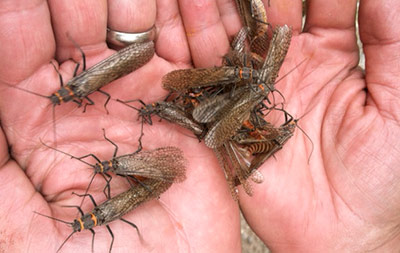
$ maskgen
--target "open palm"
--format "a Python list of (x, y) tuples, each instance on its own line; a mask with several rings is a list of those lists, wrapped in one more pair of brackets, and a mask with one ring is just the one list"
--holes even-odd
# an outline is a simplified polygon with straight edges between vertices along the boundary
[[(311, 138), (315, 146), (309, 164), (308, 159), (312, 146), (309, 140), (298, 130), (292, 138), (276, 156), (276, 160), (270, 159), (261, 169), (266, 178), (265, 182), (255, 188), (255, 195), (251, 198), (242, 195), (241, 207), (249, 223), (274, 252), (319, 252), (338, 251), (363, 252), (368, 250), (399, 251), (399, 239), (400, 184), (399, 180), (400, 166), (399, 151), (397, 142), (400, 132), (398, 121), (398, 91), (396, 86), (398, 81), (398, 68), (397, 57), (391, 54), (397, 50), (395, 44), (399, 36), (398, 17), (394, 14), (400, 6), (393, 1), (360, 1), (360, 33), (367, 62), (365, 74), (357, 68), (358, 58), (354, 24), (356, 1), (309, 1), (306, 24), (303, 33), (295, 35), (281, 73), (286, 73), (305, 59), (303, 63), (276, 85), (286, 97), (288, 111), (298, 117), (307, 114), (298, 123)], [(286, 23), (293, 26), (295, 30), (300, 31), (300, 7), (284, 5), (289, 1), (271, 1), (271, 19), (280, 14), (279, 23)]]
[[(301, 1), (272, 1), (268, 13), (271, 24), (291, 24), (295, 32), (281, 75), (288, 72), (306, 58), (306, 61), (276, 85), (286, 97), (288, 112), (299, 117), (309, 112), (299, 123), (314, 142), (315, 147), (309, 165), (307, 161), (311, 145), (299, 130), (276, 156), (276, 160), (270, 159), (261, 169), (265, 177), (265, 183), (255, 186), (254, 197), (241, 196), (241, 206), (249, 223), (273, 250), (337, 249), (384, 241), (382, 237), (392, 232), (400, 206), (397, 179), (396, 141), (397, 126), (394, 79), (390, 73), (397, 73), (392, 48), (386, 44), (398, 35), (398, 30), (384, 22), (383, 18), (395, 19), (394, 6), (386, 5), (379, 6), (382, 10), (374, 19), (366, 17), (378, 6), (369, 6), (375, 1), (362, 1), (361, 19), (367, 60), (367, 83), (357, 68), (358, 54), (354, 32), (355, 1), (340, 2), (310, 1), (305, 33), (299, 34), (301, 27)], [(1, 2), (0, 35), (0, 80), (2, 84), (15, 85), (47, 96), (59, 87), (58, 76), (49, 62), (54, 58), (61, 64), (59, 69), (66, 81), (71, 77), (75, 64), (70, 58), (80, 61), (80, 54), (67, 37), (67, 33), (83, 48), (89, 67), (114, 52), (105, 45), (106, 27), (129, 32), (147, 31), (155, 22), (157, 29), (156, 54), (148, 64), (131, 74), (103, 88), (115, 99), (140, 99), (151, 102), (161, 99), (166, 93), (160, 86), (162, 76), (173, 69), (189, 67), (206, 67), (219, 65), (229, 46), (229, 40), (240, 28), (240, 21), (233, 1), (157, 1), (157, 18), (155, 1), (114, 1), (107, 6), (106, 1), (76, 1), (60, 2), (28, 1), (20, 6), (10, 0)], [(0, 213), (2, 238), (6, 239), (2, 246), (9, 251), (55, 251), (71, 231), (69, 227), (37, 215), (33, 211), (73, 221), (77, 211), (60, 205), (79, 205), (81, 200), (70, 192), (84, 192), (92, 172), (78, 161), (44, 147), (39, 139), (51, 145), (54, 139), (52, 108), (45, 99), (2, 85), (0, 94), (1, 138), (0, 196), (4, 199)], [(182, 147), (188, 160), (187, 181), (174, 186), (161, 197), (161, 202), (151, 201), (124, 217), (138, 226), (143, 237), (141, 242), (133, 227), (118, 221), (111, 223), (115, 239), (113, 251), (187, 252), (191, 250), (201, 252), (240, 252), (238, 209), (231, 197), (222, 172), (212, 152), (183, 129), (164, 122), (155, 122), (153, 127), (145, 126), (143, 144), (145, 150), (170, 145)], [(101, 129), (105, 128), (107, 137), (119, 145), (119, 155), (135, 151), (140, 130), (136, 112), (114, 101), (109, 102), (107, 115), (103, 107), (105, 97), (100, 93), (89, 95), (96, 104), (88, 107), (85, 114), (73, 102), (55, 107), (57, 148), (77, 156), (92, 153), (102, 159), (112, 158), (113, 146), (104, 140)], [(75, 249), (90, 251), (91, 232), (85, 231), (74, 235), (63, 248), (64, 253)], [(109, 247), (110, 236), (106, 229), (96, 228), (95, 251), (103, 251)], [(106, 198), (101, 192), (105, 181), (95, 179), (91, 191), (99, 204)], [(112, 187), (113, 194), (128, 188), (124, 180), (114, 177)], [(93, 205), (86, 199), (82, 210), (90, 211)]]

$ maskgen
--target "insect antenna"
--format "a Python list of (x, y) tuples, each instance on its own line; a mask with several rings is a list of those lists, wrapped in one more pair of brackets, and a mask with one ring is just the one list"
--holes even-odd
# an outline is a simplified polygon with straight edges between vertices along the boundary
[(141, 109), (138, 109), (134, 107), (129, 105), (128, 103), (135, 102), (136, 102), (136, 101), (140, 103), (144, 106), (146, 106), (146, 104), (140, 99), (126, 100), (126, 101), (118, 99), (116, 99), (116, 101), (126, 105), (127, 106), (139, 111)]
[(47, 95), (40, 94), (36, 92), (31, 91), (20, 87), (14, 86), (12, 86), (8, 84), (5, 84), (8, 86), (12, 88), (16, 88), (15, 89), (23, 91), (28, 93), (31, 94), (41, 97), (45, 98), (50, 99), (50, 96), (45, 96)]
[[(42, 144), (48, 148), (61, 153), (68, 156), (72, 159), (75, 159), (93, 168), (94, 169), (96, 169), (96, 166), (89, 163), (83, 160), (83, 158), (85, 158), (89, 156), (93, 157), (98, 163), (102, 163), (101, 162), (95, 155), (91, 154), (86, 155), (81, 157), (77, 157), (58, 149), (50, 146), (46, 144), (40, 139), (39, 139)], [(97, 173), (98, 172), (94, 172), (92, 177), (85, 191), (85, 195), (87, 193)], [(99, 173), (102, 175), (106, 182), (106, 185), (105, 190), (108, 186), (109, 189), (109, 184), (111, 180), (110, 178), (109, 180), (103, 175), (107, 173)], [(82, 206), (84, 199), (84, 197), (81, 202), (80, 206)], [(112, 177), (107, 174), (107, 176)]]
[(83, 163), (91, 167), (95, 168), (95, 166), (83, 160), (83, 158), (85, 158), (89, 156), (91, 156), (95, 159), (100, 163), (101, 162), (95, 155), (91, 154), (86, 155), (81, 157), (77, 157), (63, 151), (56, 148), (50, 146), (46, 144), (40, 139), (39, 139), (42, 144), (48, 148), (56, 151), (66, 155), (70, 157), (72, 158), (70, 159), (74, 159), (78, 160)]
[[(50, 219), (67, 224), (68, 225), (72, 226), (73, 224), (72, 222), (68, 222), (60, 219), (43, 214), (39, 213), (40, 212), (33, 211), (34, 213)], [(59, 252), (66, 242), (71, 238), (73, 234), (77, 232), (78, 231), (72, 231), (59, 247), (56, 252)]]
[[(83, 51), (76, 41), (71, 37), (69, 33), (67, 33), (67, 36), (69, 40), (73, 43), (74, 47), (76, 47), (80, 52), (82, 56), (83, 65), (82, 68), (84, 72), (86, 69), (86, 57)], [(77, 67), (76, 67), (74, 72), (74, 76), (76, 76), (76, 73), (79, 67), (79, 63), (77, 63)]]
[[(301, 65), (309, 58), (306, 58), (304, 59), (298, 64), (293, 68), (286, 73), (280, 78), (275, 82), (275, 84), (279, 83), (281, 81), (290, 74)], [(283, 99), (283, 103), (286, 103), (285, 97), (283, 95), (279, 90), (275, 89), (271, 92), (277, 92)]]
[[(135, 110), (138, 111), (138, 118), (146, 119), (144, 120), (150, 125), (152, 125), (151, 114), (151, 112), (147, 112), (145, 108), (146, 108), (146, 105), (142, 100), (138, 99), (124, 101), (119, 99), (116, 99), (116, 101), (121, 103), (122, 104)], [(137, 108), (128, 104), (128, 103), (133, 102), (134, 102), (137, 101), (141, 103), (144, 107), (143, 107), (140, 109)], [(147, 119), (146, 117), (147, 115)]]
[(72, 222), (68, 222), (54, 217), (50, 216), (34, 211), (33, 211), (34, 213), (40, 215), (44, 217), (46, 217), (50, 219), (58, 221), (66, 224), (70, 225), (74, 224)]
[[(128, 103), (132, 101), (129, 101), (131, 100), (125, 101), (119, 99), (116, 99), (116, 101), (120, 103), (125, 105), (126, 106), (131, 108), (139, 112), (141, 112), (141, 109), (139, 109), (135, 107), (128, 104)], [(138, 100), (139, 101), (145, 105), (143, 102), (144, 101)]]
[[(308, 158), (308, 165), (310, 162), (311, 156), (314, 150), (314, 144), (313, 142), (307, 133), (298, 125), (298, 121), (305, 117), (311, 110), (307, 112), (299, 118), (298, 119), (294, 119), (294, 117), (289, 113), (286, 110), (278, 108), (274, 108), (277, 110), (281, 110), (280, 111), (284, 112), (285, 115), (286, 120), (284, 124), (285, 125), (287, 125), (291, 123), (289, 122), (294, 122), (295, 126), (305, 135), (310, 142), (311, 142), (312, 146), (310, 154)], [(286, 118), (288, 115), (289, 117), (289, 119)]]
[(294, 120), (295, 123), (297, 128), (309, 139), (312, 145), (311, 151), (309, 156), (308, 159), (308, 165), (310, 162), (311, 156), (314, 150), (314, 144), (313, 142), (307, 133), (299, 126), (297, 122), (302, 118), (304, 117), (304, 114), (301, 118), (297, 119)]
[(73, 234), (77, 232), (78, 231), (74, 231), (69, 234), (69, 235), (63, 242), (59, 247), (56, 252), (59, 252), (61, 249), (65, 244), (72, 236)]

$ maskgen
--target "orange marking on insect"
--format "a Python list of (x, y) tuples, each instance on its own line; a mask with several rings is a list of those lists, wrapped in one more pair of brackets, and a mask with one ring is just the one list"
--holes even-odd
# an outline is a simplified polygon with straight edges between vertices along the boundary
[(58, 97), (59, 101), (62, 102), (63, 100), (62, 96), (57, 92), (53, 94)]
[(100, 172), (101, 173), (105, 172), (104, 171), (104, 168), (102, 164), (100, 163), (99, 162)]
[(84, 225), (81, 219), (79, 219), (81, 218), (77, 219), (80, 225), (80, 231), (84, 230)]
[(69, 96), (73, 97), (75, 95), (73, 91), (67, 86), (63, 87), (69, 92)]
[(196, 99), (191, 99), (191, 101), (190, 101), (193, 106), (196, 107), (200, 104), (199, 103)]
[(192, 95), (195, 97), (201, 97), (199, 96), (203, 95), (203, 93), (201, 90), (200, 92), (191, 94)]
[(94, 226), (98, 225), (97, 224), (97, 220), (96, 216), (92, 213), (90, 213), (92, 221), (94, 222)]
[(240, 79), (243, 79), (243, 70), (241, 67), (239, 70), (239, 75)]
[(243, 122), (243, 126), (244, 126), (250, 129), (253, 129), (254, 127), (249, 120), (247, 120)]
[(262, 139), (262, 135), (256, 130), (252, 131), (249, 133), (251, 137), (252, 136), (254, 138), (259, 140)]
[(109, 167), (113, 167), (113, 164), (111, 160), (109, 160), (108, 163)]

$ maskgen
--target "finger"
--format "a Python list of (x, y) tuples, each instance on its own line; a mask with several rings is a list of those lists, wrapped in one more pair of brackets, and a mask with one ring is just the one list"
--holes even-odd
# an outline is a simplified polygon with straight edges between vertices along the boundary
[(233, 38), (238, 32), (242, 26), (242, 25), (239, 14), (237, 5), (236, 5), (235, 1), (229, 0), (219, 0), (217, 2), (221, 20), (225, 28), (227, 35), (231, 38)]
[(264, 0), (264, 5), (267, 11), (267, 18), (269, 23), (274, 27), (278, 25), (281, 26), (285, 24), (291, 27), (294, 32), (300, 32), (302, 27), (302, 0), (270, 0), (270, 6), (268, 6), (268, 0)]
[(8, 0), (6, 1), (0, 1), (0, 74), (0, 80), (9, 83), (16, 83), (28, 77), (42, 65), (48, 63), (52, 58), (54, 53), (55, 45), (47, 2), (42, 0), (38, 0), (30, 1), (31, 0), (19, 1)]
[(207, 67), (219, 65), (221, 64), (222, 57), (225, 55), (229, 48), (229, 40), (219, 14), (218, 7), (215, 1), (202, 1), (180, 0), (179, 5), (182, 16), (185, 29), (193, 62), (196, 67)]
[(112, 1), (108, 1), (108, 27), (113, 30), (125, 32), (143, 32), (148, 30), (154, 25), (156, 17), (156, 0), (114, 0)]
[[(24, 246), (20, 239), (18, 244), (15, 240), (14, 242), (16, 233), (23, 236), (19, 239), (25, 238), (28, 224), (32, 225), (29, 231), (31, 232), (35, 231), (38, 225), (36, 221), (30, 220), (33, 215), (33, 210), (37, 209), (40, 204), (44, 203), (38, 194), (35, 194), (36, 191), (24, 172), (10, 157), (6, 140), (3, 130), (0, 127), (0, 182), (1, 186), (0, 191), (0, 197), (3, 202), (0, 209), (0, 214), (2, 218), (0, 229), (2, 231), (2, 238), (7, 238), (7, 241), (2, 241), (2, 249), (8, 249), (5, 251), (14, 252), (18, 252)], [(36, 239), (32, 239), (31, 243), (37, 243)]]
[(307, 3), (307, 8), (306, 21), (304, 29), (305, 31), (309, 31), (310, 29), (315, 27), (322, 28), (347, 29), (354, 29), (355, 23), (356, 6), (357, 0), (334, 0), (330, 1), (318, 0), (308, 0)]
[[(400, 95), (399, 88), (399, 74), (400, 68), (397, 54), (400, 48), (399, 42), (400, 36), (400, 18), (398, 14), (400, 10), (400, 6), (397, 1), (390, 0), (384, 1), (385, 5), (381, 2), (363, 0), (360, 3), (359, 20), (360, 26), (360, 35), (366, 59), (366, 78), (368, 91), (372, 94), (374, 103), (381, 109), (389, 113), (389, 115), (399, 111), (393, 107), (399, 104), (398, 99)], [(373, 103), (370, 99), (367, 103)], [(398, 115), (393, 117), (399, 119)]]
[[(53, 26), (57, 44), (57, 59), (62, 62), (70, 58), (81, 59), (81, 54), (75, 47), (69, 36), (83, 49), (87, 46), (94, 46), (89, 48), (93, 51), (97, 49), (103, 51), (105, 48), (105, 44), (107, 20), (107, 2), (104, 0), (101, 1), (95, 0), (82, 1), (78, 0), (71, 0), (69, 1), (49, 1)], [(82, 50), (86, 52), (88, 50)]]
[(182, 20), (179, 11), (178, 1), (164, 0), (157, 0), (157, 15), (156, 26), (157, 30), (156, 47), (156, 51), (159, 56), (171, 62), (178, 63), (190, 64), (191, 62), (190, 53)]

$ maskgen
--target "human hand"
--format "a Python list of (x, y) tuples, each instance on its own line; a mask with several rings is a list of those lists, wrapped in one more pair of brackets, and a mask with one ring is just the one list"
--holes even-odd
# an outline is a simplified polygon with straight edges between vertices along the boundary
[[(84, 193), (92, 173), (87, 166), (60, 153), (56, 153), (41, 144), (40, 139), (51, 146), (54, 138), (52, 110), (49, 100), (9, 87), (13, 85), (45, 95), (55, 92), (59, 87), (59, 77), (50, 62), (54, 58), (60, 64), (59, 69), (65, 82), (71, 78), (76, 63), (69, 58), (82, 63), (80, 53), (68, 38), (66, 33), (78, 43), (86, 55), (88, 68), (113, 53), (105, 44), (106, 27), (127, 32), (141, 32), (149, 29), (155, 22), (158, 29), (156, 44), (156, 54), (150, 62), (133, 73), (102, 88), (114, 98), (127, 99), (139, 98), (147, 102), (153, 102), (162, 98), (168, 93), (161, 88), (161, 76), (176, 68), (190, 67), (192, 62), (198, 67), (218, 65), (229, 46), (229, 37), (234, 35), (241, 27), (233, 1), (219, 2), (210, 1), (197, 6), (191, 1), (180, 1), (181, 14), (176, 1), (157, 1), (157, 18), (155, 1), (140, 1), (47, 1), (1, 2), (0, 33), (0, 74), (1, 86), (0, 111), (2, 131), (0, 136), (1, 144), (0, 196), (4, 200), (0, 212), (1, 222), (2, 246), (5, 251), (14, 252), (18, 251), (31, 252), (55, 251), (72, 231), (67, 225), (36, 215), (34, 211), (72, 222), (78, 211), (61, 205), (79, 205), (81, 200), (70, 192)], [(118, 252), (127, 251), (188, 252), (188, 248), (201, 252), (218, 251), (240, 252), (240, 241), (238, 207), (231, 197), (222, 172), (212, 152), (194, 138), (188, 138), (189, 132), (166, 122), (157, 122), (151, 127), (145, 126), (143, 141), (144, 150), (169, 145), (177, 146), (184, 150), (189, 161), (186, 181), (173, 187), (160, 197), (164, 205), (152, 200), (123, 217), (138, 226), (145, 242), (140, 241), (134, 228), (119, 221), (109, 223), (115, 238), (113, 250)], [(119, 155), (135, 151), (140, 133), (140, 123), (135, 112), (123, 105), (112, 100), (107, 107), (111, 114), (106, 115), (103, 105), (106, 99), (102, 94), (94, 93), (88, 96), (96, 103), (84, 113), (72, 102), (55, 107), (57, 148), (76, 156), (92, 153), (100, 158), (109, 159), (115, 149), (103, 138), (102, 127), (106, 130), (107, 137), (119, 145)], [(62, 252), (90, 251), (92, 234), (88, 230), (76, 234), (62, 247)], [(110, 233), (104, 228), (95, 228), (94, 250), (98, 251), (108, 249), (111, 241)], [(106, 198), (101, 191), (105, 183), (100, 179), (94, 181), (90, 191), (99, 204)], [(113, 195), (128, 188), (126, 183), (117, 185), (121, 180), (114, 176), (111, 187)], [(92, 211), (93, 206), (87, 198), (82, 208), (86, 212)]]
[[(241, 206), (250, 224), (274, 251), (359, 249), (366, 244), (370, 250), (377, 247), (393, 247), (397, 213), (396, 154), (386, 152), (387, 147), (395, 147), (396, 131), (395, 103), (386, 97), (397, 97), (387, 93), (395, 79), (389, 74), (382, 76), (377, 73), (393, 73), (395, 46), (373, 46), (397, 37), (396, 30), (382, 19), (394, 20), (394, 4), (379, 12), (370, 6), (374, 1), (363, 1), (360, 13), (362, 36), (367, 59), (366, 82), (359, 71), (354, 69), (358, 61), (353, 26), (355, 3), (351, 2), (338, 5), (315, 2), (310, 3), (306, 29), (307, 33), (294, 35), (288, 55), (281, 72), (286, 73), (304, 59), (309, 59), (276, 86), (286, 96), (286, 109), (292, 114), (298, 116), (310, 111), (299, 123), (314, 141), (315, 149), (308, 166), (307, 162), (310, 145), (299, 131), (276, 155), (276, 160), (270, 159), (261, 169), (265, 177), (265, 183), (255, 186), (254, 197), (241, 196)], [(3, 86), (1, 95), (2, 145), (1, 154), (2, 168), (0, 193), (4, 200), (1, 211), (3, 237), (8, 239), (7, 249), (30, 250), (56, 249), (71, 230), (63, 224), (56, 224), (32, 213), (36, 211), (71, 220), (71, 210), (59, 206), (81, 202), (69, 194), (73, 191), (83, 191), (87, 185), (90, 171), (84, 170), (81, 164), (59, 154), (55, 163), (53, 153), (40, 144), (39, 137), (51, 142), (53, 133), (51, 111), (47, 101)], [(196, 140), (182, 135), (182, 129), (161, 121), (152, 127), (145, 127), (144, 147), (148, 149), (168, 145), (176, 145), (184, 149), (189, 161), (188, 178), (184, 183), (174, 186), (161, 198), (175, 215), (186, 235), (187, 241), (176, 235), (177, 227), (163, 208), (154, 200), (124, 217), (138, 225), (148, 247), (167, 251), (190, 246), (195, 250), (239, 251), (239, 229), (236, 205), (231, 199), (222, 174), (212, 153)], [(71, 76), (75, 64), (67, 59), (71, 57), (79, 59), (79, 54), (65, 35), (67, 31), (86, 52), (89, 67), (112, 53), (104, 44), (106, 21), (105, 5), (97, 2), (88, 5), (92, 16), (88, 17), (89, 8), (69, 2), (68, 7), (50, 2), (56, 44), (49, 21), (48, 10), (42, 6), (32, 9), (26, 4), (30, 18), (3, 11), (1, 36), (2, 56), (0, 75), (2, 83), (17, 84), (44, 94), (49, 94), (58, 88), (58, 77), (49, 62), (56, 53), (65, 81)], [(172, 69), (190, 66), (191, 60), (197, 68), (218, 65), (221, 57), (228, 48), (228, 38), (240, 29), (239, 19), (232, 1), (218, 3), (220, 8), (211, 3), (196, 7), (188, 1), (180, 1), (181, 17), (175, 3), (158, 1), (156, 55), (151, 62), (134, 73), (104, 88), (110, 95), (123, 99), (140, 98), (147, 102), (159, 100), (166, 93), (160, 87), (160, 78)], [(73, 103), (56, 107), (58, 147), (75, 155), (83, 155), (90, 152), (107, 159), (112, 153), (110, 146), (102, 137), (101, 128), (105, 128), (108, 137), (120, 145), (120, 154), (134, 150), (140, 130), (136, 115), (117, 103), (109, 103), (110, 115), (105, 115), (101, 95), (92, 94), (96, 104), (84, 114)], [(271, 7), (267, 10), (270, 23), (292, 25), (295, 31), (300, 31), (301, 18), (300, 3), (271, 1)], [(117, 221), (110, 224), (115, 236), (114, 249), (139, 249), (143, 246), (136, 237), (134, 229)], [(63, 248), (64, 252), (75, 249), (90, 249), (91, 232), (76, 234)], [(149, 20), (138, 32), (150, 28), (155, 17), (124, 16), (118, 12), (114, 29), (130, 31), (121, 24), (130, 24), (134, 18), (141, 22)], [(97, 228), (94, 249), (108, 248), (110, 238), (107, 230)], [(26, 27), (15, 37), (8, 34), (13, 28)], [(9, 159), (6, 141), (12, 148), (12, 156), (19, 164)], [(61, 234), (48, 236), (48, 230), (63, 229)], [(99, 181), (91, 188), (99, 190), (105, 183)], [(101, 192), (94, 196), (99, 202), (105, 199)], [(82, 22), (75, 21), (74, 15), (84, 17)], [(376, 89), (380, 82), (388, 85)], [(89, 203), (83, 210), (92, 209)], [(370, 93), (365, 93), (366, 83)]]
[[(315, 148), (308, 163), (312, 144), (299, 130), (294, 135), (276, 155), (276, 159), (269, 159), (260, 169), (266, 179), (263, 183), (255, 186), (253, 198), (241, 193), (241, 208), (250, 225), (273, 252), (397, 252), (400, 248), (399, 241), (400, 232), (399, 227), (400, 195), (398, 138), (400, 133), (398, 107), (399, 103), (397, 42), (400, 32), (398, 13), (400, 7), (396, 1), (381, 1), (361, 0), (359, 14), (360, 32), (366, 59), (365, 76), (358, 66), (358, 54), (354, 25), (356, 1), (308, 1), (308, 11), (304, 30), (301, 34), (301, 1), (273, 1), (267, 10), (269, 21), (273, 24), (287, 24), (293, 27), (294, 33), (289, 51), (281, 70), (281, 76), (296, 67), (294, 71), (280, 81), (276, 86), (284, 95), (287, 102), (285, 109), (297, 118), (306, 115), (298, 123), (311, 138)], [(299, 67), (295, 66), (305, 59)]]

